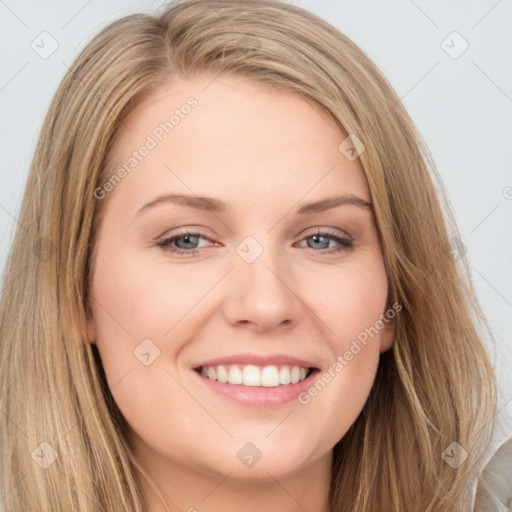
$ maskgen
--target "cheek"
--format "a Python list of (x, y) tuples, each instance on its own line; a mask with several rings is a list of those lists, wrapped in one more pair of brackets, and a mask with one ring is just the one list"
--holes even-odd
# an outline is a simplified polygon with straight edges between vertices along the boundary
[(385, 309), (387, 294), (387, 278), (383, 264), (379, 259), (375, 258), (362, 267), (344, 268), (340, 266), (328, 279), (316, 284), (315, 293), (311, 295), (311, 305), (324, 326), (325, 338), (330, 347), (330, 358), (311, 386), (303, 394), (298, 397), (304, 413), (313, 418), (322, 417), (322, 424), (318, 423), (316, 428), (320, 431), (319, 438), (326, 448), (333, 445), (344, 435), (360, 414), (372, 387), (378, 365), (380, 352), (379, 347), (382, 323), (380, 319)]
[(96, 342), (109, 386), (116, 386), (112, 393), (119, 393), (119, 405), (128, 404), (126, 415), (129, 419), (134, 413), (134, 422), (139, 417), (151, 416), (162, 405), (158, 400), (151, 410), (148, 394), (152, 390), (163, 390), (167, 385), (166, 394), (180, 395), (179, 386), (173, 386), (171, 377), (164, 371), (168, 368), (171, 372), (175, 361), (183, 348), (198, 329), (200, 316), (207, 300), (200, 301), (218, 281), (218, 275), (206, 269), (193, 271), (179, 265), (172, 266), (161, 261), (157, 264), (148, 263), (148, 259), (133, 255), (112, 255), (112, 251), (98, 254), (91, 292), (93, 313), (96, 326)]
[(340, 266), (321, 279), (316, 275), (311, 275), (305, 283), (304, 289), (309, 291), (303, 294), (309, 306), (323, 323), (325, 335), (334, 350), (338, 353), (342, 353), (349, 348), (350, 341), (376, 324), (385, 309), (388, 290), (387, 278), (382, 261), (375, 257), (350, 266)]
[(217, 276), (206, 272), (193, 272), (178, 265), (171, 266), (161, 261), (157, 264), (149, 263), (147, 258), (130, 255), (116, 258), (115, 262), (98, 260), (96, 275), (103, 277), (93, 280), (93, 297), (98, 299), (92, 303), (98, 332), (106, 340), (122, 340), (130, 339), (133, 344), (146, 338), (161, 339), (189, 312), (197, 305), (202, 296), (215, 284)]
[[(96, 273), (101, 279), (93, 278), (91, 294), (95, 299), (92, 303), (97, 335), (96, 343), (112, 396), (130, 426), (137, 431), (145, 432), (161, 444), (165, 446), (171, 412), (175, 422), (192, 428), (190, 411), (197, 406), (186, 392), (173, 377), (179, 377), (174, 371), (172, 362), (186, 339), (183, 335), (183, 325), (180, 321), (207, 290), (209, 285), (199, 280), (191, 280), (178, 270), (171, 271), (163, 265), (148, 267), (148, 261), (132, 256), (98, 259)], [(184, 340), (172, 338), (172, 329), (174, 325)]]

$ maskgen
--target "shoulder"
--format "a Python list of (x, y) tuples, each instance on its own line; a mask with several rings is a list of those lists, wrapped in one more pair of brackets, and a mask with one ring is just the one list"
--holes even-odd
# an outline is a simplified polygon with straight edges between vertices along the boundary
[(512, 437), (503, 444), (500, 447), (491, 458), (478, 478), (476, 492), (474, 512), (512, 512)]

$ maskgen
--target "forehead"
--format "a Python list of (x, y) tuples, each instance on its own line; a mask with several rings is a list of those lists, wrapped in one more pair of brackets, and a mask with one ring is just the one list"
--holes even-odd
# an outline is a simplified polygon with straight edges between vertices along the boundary
[(361, 164), (358, 160), (351, 161), (340, 151), (339, 145), (347, 136), (319, 105), (297, 93), (237, 76), (200, 75), (162, 86), (136, 106), (125, 120), (117, 136), (111, 154), (111, 173), (124, 166), (129, 171), (113, 192), (139, 203), (142, 196), (178, 189), (183, 192), (226, 197), (232, 191), (249, 197), (260, 193), (272, 196), (278, 190), (296, 201), (310, 190), (317, 195), (326, 195), (334, 186), (369, 199), (369, 194)]

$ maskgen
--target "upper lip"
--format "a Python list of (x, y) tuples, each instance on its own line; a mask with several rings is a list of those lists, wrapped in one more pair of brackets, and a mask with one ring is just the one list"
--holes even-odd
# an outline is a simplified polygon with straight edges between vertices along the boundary
[(269, 354), (263, 355), (259, 354), (243, 353), (206, 360), (192, 367), (195, 369), (206, 366), (228, 365), (233, 364), (262, 366), (277, 365), (289, 365), (307, 368), (317, 368), (318, 366), (313, 362), (285, 354)]

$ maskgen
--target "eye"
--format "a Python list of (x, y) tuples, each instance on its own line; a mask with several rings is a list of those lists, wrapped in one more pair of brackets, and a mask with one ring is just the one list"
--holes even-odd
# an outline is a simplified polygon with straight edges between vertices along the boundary
[(312, 240), (312, 244), (308, 244), (308, 248), (318, 249), (323, 249), (323, 247), (318, 247), (318, 245), (322, 246), (329, 245), (330, 241), (336, 242), (337, 246), (333, 247), (329, 250), (315, 251), (324, 254), (331, 254), (349, 250), (353, 248), (353, 240), (347, 236), (341, 236), (337, 233), (326, 230), (324, 231), (318, 230), (317, 232), (306, 237), (302, 240), (305, 241)]
[[(353, 248), (353, 240), (347, 236), (340, 236), (337, 232), (323, 231), (320, 230), (302, 239), (304, 241), (312, 240), (312, 244), (308, 243), (308, 249), (321, 249), (313, 251), (322, 254), (331, 254), (349, 250)], [(162, 240), (156, 244), (165, 251), (174, 254), (186, 256), (192, 256), (200, 253), (198, 244), (201, 239), (209, 241), (211, 240), (200, 233), (187, 231)], [(329, 247), (332, 240), (337, 245)], [(321, 247), (327, 245), (327, 247)]]
[[(172, 237), (165, 239), (157, 244), (160, 247), (165, 251), (177, 254), (186, 255), (188, 256), (197, 254), (199, 252), (196, 246), (199, 240), (200, 239), (209, 240), (208, 238), (198, 233), (186, 231), (185, 233), (178, 234)], [(176, 243), (179, 246), (176, 248), (172, 245)]]

